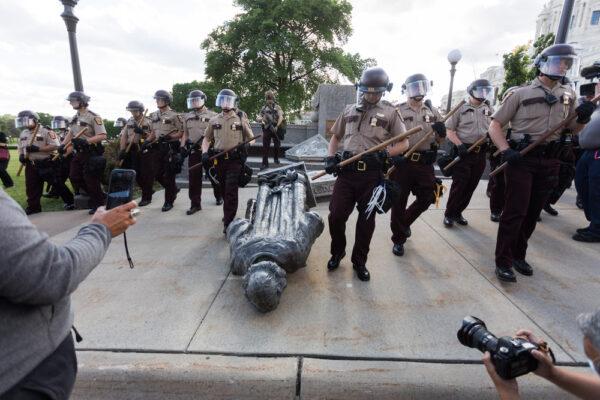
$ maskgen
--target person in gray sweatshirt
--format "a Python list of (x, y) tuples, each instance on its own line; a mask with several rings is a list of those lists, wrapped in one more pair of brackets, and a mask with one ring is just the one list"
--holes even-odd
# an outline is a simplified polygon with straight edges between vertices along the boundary
[(103, 258), (112, 238), (119, 235), (136, 222), (129, 212), (137, 205), (134, 201), (107, 211), (103, 208), (98, 209), (89, 224), (81, 228), (72, 240), (61, 246), (54, 244), (29, 221), (21, 207), (0, 188), (0, 400), (27, 399), (68, 399), (74, 385), (77, 368), (77, 364), (72, 336), (73, 314), (70, 303), (70, 296)]
[[(575, 183), (577, 191), (582, 201), (586, 219), (590, 222), (589, 226), (577, 230), (576, 234), (572, 238), (577, 241), (592, 243), (600, 243), (600, 109), (597, 108), (591, 118), (591, 120), (579, 134), (579, 145), (584, 151), (577, 164), (576, 170)], [(596, 93), (600, 92), (600, 84), (598, 84)]]

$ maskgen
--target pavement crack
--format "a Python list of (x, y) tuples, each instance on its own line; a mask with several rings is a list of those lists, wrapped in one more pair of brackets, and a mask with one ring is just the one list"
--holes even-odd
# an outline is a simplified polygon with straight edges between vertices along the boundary
[(221, 291), (226, 283), (228, 279), (231, 274), (231, 270), (229, 270), (222, 283), (216, 293), (205, 313), (202, 317), (199, 323), (185, 348), (185, 350), (186, 354), (189, 350), (189, 348), (202, 324), (207, 316)]
[(577, 361), (552, 335), (531, 317), (512, 299), (491, 280), (487, 276), (477, 269), (477, 267), (471, 262), (454, 246), (429, 223), (423, 218), (419, 218), (449, 246), (485, 280), (495, 289), (508, 301), (539, 329), (544, 335), (550, 339), (575, 363), (577, 363)]

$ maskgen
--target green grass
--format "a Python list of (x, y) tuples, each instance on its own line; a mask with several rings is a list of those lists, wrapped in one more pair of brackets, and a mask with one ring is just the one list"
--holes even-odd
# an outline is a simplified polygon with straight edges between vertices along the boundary
[[(16, 175), (20, 165), (18, 159), (18, 155), (17, 150), (11, 148), (10, 152), (11, 158), (7, 170), (14, 182), (14, 186), (10, 188), (3, 188), (6, 192), (10, 196), (25, 209), (27, 205), (26, 199), (25, 180), (25, 174), (24, 167), (20, 177)], [(61, 199), (50, 199), (42, 197), (41, 202), (43, 211), (59, 211), (63, 210), (63, 203)], [(67, 180), (67, 185), (71, 190), (70, 182)], [(46, 183), (43, 187), (45, 192)]]

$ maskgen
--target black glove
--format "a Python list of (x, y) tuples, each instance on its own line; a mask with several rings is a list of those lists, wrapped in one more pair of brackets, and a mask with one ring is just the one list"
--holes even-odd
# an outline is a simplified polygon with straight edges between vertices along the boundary
[(202, 161), (203, 166), (206, 166), (210, 164), (210, 154), (207, 152), (206, 152), (202, 154), (201, 163)]
[(58, 146), (57, 150), (58, 154), (63, 155), (64, 155), (66, 151), (65, 146), (61, 144), (62, 145)]
[(406, 158), (402, 155), (398, 155), (390, 158), (393, 165), (397, 167), (399, 167), (406, 162)]
[(587, 124), (590, 120), (590, 118), (596, 107), (595, 104), (590, 101), (585, 101), (577, 107), (575, 111), (577, 115), (577, 119), (576, 122), (580, 124)]
[(437, 121), (439, 122), (434, 122), (431, 126), (436, 135), (441, 138), (445, 138), (446, 136), (446, 128), (445, 123)]
[(19, 157), (19, 162), (22, 164), (26, 164), (25, 154), (24, 156), (24, 154), (20, 154)]
[(143, 133), (143, 129), (141, 127), (137, 126), (135, 126), (133, 130), (135, 134), (142, 135)]
[(517, 151), (510, 148), (502, 152), (502, 160), (503, 162), (507, 162), (509, 165), (514, 166), (518, 164), (522, 158), (522, 155)]
[(189, 156), (190, 152), (186, 145), (185, 147), (180, 147), (179, 152), (180, 156), (181, 154), (182, 159), (184, 159)]
[(464, 158), (468, 153), (468, 147), (464, 144), (460, 144), (462, 145), (457, 146), (458, 155), (460, 158)]
[(332, 174), (335, 176), (339, 172), (339, 168), (338, 165), (341, 161), (341, 155), (337, 154), (333, 156), (329, 156), (325, 158), (325, 172), (328, 174)]
[(39, 152), (40, 150), (40, 148), (38, 146), (34, 145), (30, 145), (25, 148), (25, 149), (27, 152), (32, 153)]
[(167, 135), (163, 135), (165, 136), (161, 136), (158, 138), (158, 142), (161, 143), (168, 143), (170, 141), (170, 137)]
[(88, 141), (86, 139), (82, 138), (74, 138), (73, 140), (72, 138), (72, 143), (75, 148), (87, 148), (89, 145)]
[(381, 164), (384, 164), (390, 156), (387, 150), (381, 150), (375, 153), (378, 160)]
[(123, 160), (127, 157), (127, 153), (126, 150), (120, 150), (118, 156), (119, 160)]

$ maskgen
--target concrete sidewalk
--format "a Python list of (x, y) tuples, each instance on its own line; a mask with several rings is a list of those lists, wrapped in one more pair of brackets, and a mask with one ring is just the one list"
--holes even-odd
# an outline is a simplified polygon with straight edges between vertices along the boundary
[[(373, 276), (369, 284), (356, 280), (348, 256), (337, 271), (328, 274), (329, 236), (327, 229), (313, 247), (307, 267), (289, 276), (279, 309), (266, 315), (256, 312), (243, 296), (240, 277), (231, 276), (227, 269), (228, 245), (221, 232), (221, 211), (208, 195), (203, 211), (192, 216), (185, 215), (189, 201), (183, 189), (171, 212), (161, 213), (162, 195), (158, 192), (152, 205), (145, 207), (137, 225), (128, 232), (129, 245), (136, 267), (129, 270), (120, 238), (113, 242), (104, 260), (74, 295), (76, 326), (85, 339), (79, 344), (80, 374), (74, 398), (140, 398), (306, 398), (346, 399), (351, 398), (492, 398), (496, 396), (480, 362), (481, 353), (458, 344), (456, 332), (464, 315), (478, 315), (496, 335), (512, 335), (517, 328), (529, 327), (549, 341), (560, 363), (583, 366), (582, 340), (575, 323), (576, 314), (599, 307), (595, 294), (599, 287), (597, 245), (574, 242), (569, 238), (576, 228), (587, 225), (581, 211), (574, 207), (574, 192), (569, 191), (559, 205), (559, 217), (544, 216), (531, 241), (528, 259), (535, 269), (534, 277), (520, 277), (516, 285), (502, 285), (493, 275), (493, 255), (497, 225), (490, 221), (483, 181), (466, 215), (470, 226), (447, 229), (442, 225), (443, 209), (431, 209), (414, 224), (404, 257), (395, 257), (391, 251), (389, 214), (378, 216), (368, 264)], [(569, 398), (535, 376), (523, 378), (522, 392), (533, 398)], [(246, 199), (255, 196), (256, 188), (242, 189), (238, 216), (243, 216)], [(63, 243), (76, 233), (76, 227), (52, 238)], [(349, 243), (353, 243), (355, 215), (351, 217), (347, 231)], [(328, 203), (320, 203), (316, 209), (326, 220)]]

